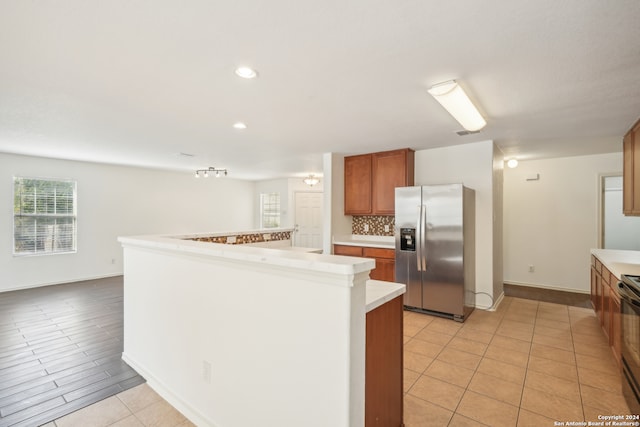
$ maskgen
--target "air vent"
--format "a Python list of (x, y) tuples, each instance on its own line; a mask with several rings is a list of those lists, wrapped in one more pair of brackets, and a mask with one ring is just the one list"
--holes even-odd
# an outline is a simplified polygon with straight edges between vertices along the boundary
[(456, 132), (456, 134), (460, 136), (464, 136), (474, 134), (480, 133), (480, 130), (476, 131), (461, 130)]

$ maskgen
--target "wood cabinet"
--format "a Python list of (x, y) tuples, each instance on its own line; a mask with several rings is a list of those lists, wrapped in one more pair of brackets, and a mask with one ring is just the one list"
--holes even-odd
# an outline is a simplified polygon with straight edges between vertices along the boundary
[(623, 138), (623, 213), (626, 215), (640, 216), (640, 120), (631, 128)]
[(366, 247), (346, 245), (334, 245), (334, 255), (340, 255), (373, 258), (375, 259), (376, 265), (375, 269), (370, 272), (370, 279), (377, 280), (395, 282), (395, 250), (391, 249)]
[(618, 279), (602, 264), (598, 258), (592, 255), (591, 258), (591, 301), (603, 331), (607, 338), (612, 351), (619, 366), (621, 363), (621, 325), (620, 298), (617, 289)]
[(399, 296), (366, 314), (366, 356), (365, 379), (365, 427), (401, 427), (403, 423), (403, 298)]
[(345, 157), (344, 162), (344, 197), (344, 208), (345, 214), (358, 215), (371, 214), (372, 210), (372, 193), (371, 189), (372, 171), (372, 158), (370, 154), (364, 155)]
[(397, 150), (345, 157), (344, 162), (344, 215), (395, 215), (395, 187), (414, 186), (414, 168), (415, 158), (414, 151), (410, 149)]

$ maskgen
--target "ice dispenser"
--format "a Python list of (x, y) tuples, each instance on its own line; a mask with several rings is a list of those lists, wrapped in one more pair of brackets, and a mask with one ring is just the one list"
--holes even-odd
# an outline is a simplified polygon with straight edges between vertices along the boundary
[(415, 228), (401, 228), (400, 233), (400, 249), (404, 251), (415, 251)]

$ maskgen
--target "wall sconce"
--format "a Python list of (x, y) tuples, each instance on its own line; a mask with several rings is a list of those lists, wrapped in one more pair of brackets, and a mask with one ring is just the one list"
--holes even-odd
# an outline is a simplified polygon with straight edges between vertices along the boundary
[(437, 84), (431, 87), (428, 91), (467, 131), (478, 131), (486, 125), (486, 122), (464, 91), (455, 80), (449, 81)]
[(209, 173), (214, 173), (216, 178), (219, 178), (221, 174), (224, 174), (224, 176), (227, 176), (227, 169), (223, 169), (212, 167), (210, 167), (207, 169), (196, 170), (195, 174), (195, 178), (200, 178), (200, 176), (207, 178), (209, 177)]
[(312, 174), (309, 175), (309, 176), (303, 179), (303, 182), (307, 185), (311, 187), (319, 183), (320, 180), (317, 178)]

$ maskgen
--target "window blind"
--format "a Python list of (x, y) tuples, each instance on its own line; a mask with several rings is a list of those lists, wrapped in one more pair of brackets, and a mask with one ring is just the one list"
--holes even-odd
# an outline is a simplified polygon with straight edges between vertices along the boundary
[(14, 254), (18, 255), (75, 252), (77, 228), (76, 223), (76, 181), (54, 180), (14, 177)]

